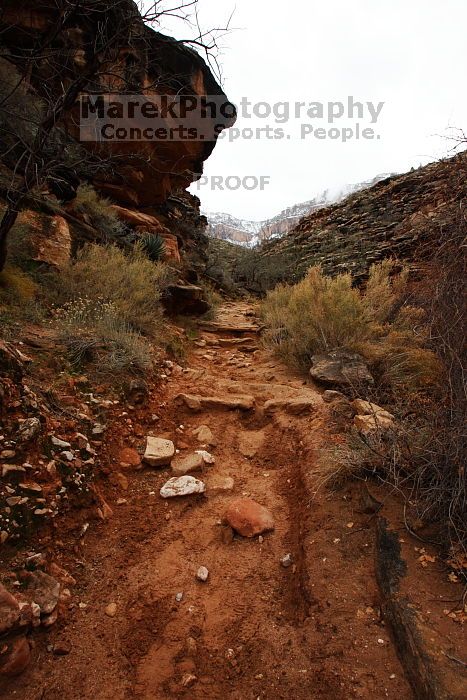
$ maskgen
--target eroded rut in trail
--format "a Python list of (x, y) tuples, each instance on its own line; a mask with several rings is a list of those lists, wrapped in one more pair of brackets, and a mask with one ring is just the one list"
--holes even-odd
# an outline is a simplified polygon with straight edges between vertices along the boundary
[[(291, 699), (408, 698), (412, 696), (379, 612), (379, 601), (373, 568), (373, 530), (365, 527), (349, 536), (348, 522), (357, 518), (351, 492), (343, 491), (329, 499), (324, 493), (313, 499), (306, 482), (319, 449), (327, 440), (329, 416), (318, 392), (285, 369), (260, 347), (255, 320), (246, 304), (225, 305), (217, 322), (203, 326), (186, 370), (171, 379), (163, 408), (156, 404), (148, 409), (162, 417), (152, 433), (173, 439), (184, 452), (201, 447), (191, 432), (200, 425), (208, 425), (218, 445), (208, 448), (217, 460), (200, 476), (208, 483), (208, 495), (162, 501), (158, 490), (170, 475), (167, 470), (147, 470), (131, 475), (126, 505), (115, 506), (113, 518), (88, 534), (83, 546), (75, 543), (74, 564), (80, 569), (75, 593), (83, 604), (75, 608), (72, 618), (38, 642), (34, 666), (5, 693), (8, 698), (59, 700), (118, 700), (184, 697), (196, 700)], [(259, 539), (235, 538), (220, 522), (229, 502), (237, 496), (249, 496), (268, 508), (274, 516), (276, 530)], [(178, 394), (215, 397), (254, 396), (256, 408), (252, 412), (211, 407), (194, 412)], [(72, 653), (59, 659), (47, 652), (47, 643), (66, 638)], [(195, 579), (198, 567), (207, 566), (210, 578), (204, 584)], [(117, 614), (111, 619), (103, 613), (109, 602), (117, 603)], [(290, 552), (294, 564), (284, 569), (280, 560)], [(223, 491), (226, 476), (234, 479), (233, 491)]]

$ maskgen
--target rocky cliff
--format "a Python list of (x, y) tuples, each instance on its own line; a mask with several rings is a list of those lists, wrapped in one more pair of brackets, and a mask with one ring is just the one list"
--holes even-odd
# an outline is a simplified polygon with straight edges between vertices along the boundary
[(272, 239), (282, 237), (294, 229), (303, 217), (319, 209), (341, 201), (351, 194), (370, 187), (380, 180), (389, 176), (386, 174), (375, 177), (370, 180), (355, 184), (348, 185), (333, 190), (327, 189), (309, 200), (299, 203), (285, 209), (272, 218), (261, 221), (246, 220), (237, 218), (225, 213), (212, 213), (208, 215), (208, 234), (212, 237), (251, 248)]
[(433, 242), (439, 247), (446, 228), (455, 223), (460, 205), (467, 197), (466, 175), (467, 171), (467, 153), (460, 153), (452, 158), (433, 163), (402, 175), (390, 176), (334, 205), (316, 210), (307, 216), (286, 236), (266, 243), (260, 251), (262, 258), (283, 267), (283, 279), (299, 279), (311, 265), (321, 265), (325, 273), (351, 272), (356, 278), (364, 276), (371, 264), (392, 256), (407, 261), (415, 267), (431, 254)]
[[(0, 17), (0, 56), (2, 75), (20, 75), (23, 95), (37, 101), (44, 114), (65, 98), (71, 86), (79, 86), (79, 96), (121, 93), (145, 96), (156, 103), (161, 96), (215, 96), (219, 102), (230, 104), (208, 67), (199, 54), (187, 46), (154, 30), (143, 21), (136, 4), (130, 0), (95, 0), (78, 3), (64, 3), (53, 0), (26, 0), (19, 5), (12, 0), (4, 0)], [(57, 177), (58, 167), (49, 181), (63, 180), (58, 190), (74, 188), (79, 180), (90, 180), (97, 190), (125, 209), (143, 211), (151, 218), (145, 224), (160, 233), (171, 219), (163, 214), (161, 225), (155, 221), (172, 196), (177, 196), (202, 173), (203, 165), (215, 146), (218, 133), (232, 124), (236, 117), (221, 117), (202, 127), (209, 132), (201, 139), (184, 138), (129, 142), (79, 143), (81, 158), (74, 156), (71, 169), (67, 164), (72, 147), (78, 148), (79, 118), (76, 102), (64, 111), (58, 123), (54, 125), (54, 144), (59, 144), (65, 161)], [(162, 121), (167, 128), (174, 125), (170, 112)], [(194, 116), (185, 120), (187, 127), (200, 125)], [(132, 216), (120, 211), (124, 221), (128, 223)]]

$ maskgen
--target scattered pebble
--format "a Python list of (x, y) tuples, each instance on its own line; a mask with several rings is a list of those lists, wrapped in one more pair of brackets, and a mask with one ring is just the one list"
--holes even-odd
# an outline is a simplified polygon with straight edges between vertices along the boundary
[(291, 554), (287, 553), (286, 555), (282, 557), (280, 561), (282, 566), (285, 568), (289, 568), (293, 563), (293, 558)]
[(116, 616), (117, 610), (117, 605), (115, 602), (111, 602), (105, 609), (105, 614), (109, 617), (113, 618)]
[(196, 578), (200, 581), (202, 582), (206, 582), (209, 576), (209, 572), (207, 568), (204, 566), (200, 566), (196, 574)]
[(175, 599), (177, 602), (181, 602), (183, 599), (183, 592), (180, 592), (176, 594)]

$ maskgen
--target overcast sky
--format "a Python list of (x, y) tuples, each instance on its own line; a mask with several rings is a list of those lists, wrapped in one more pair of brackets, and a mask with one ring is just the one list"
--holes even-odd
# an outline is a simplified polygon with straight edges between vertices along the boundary
[[(340, 118), (329, 124), (327, 118), (294, 118), (283, 124), (277, 124), (274, 119), (240, 118), (236, 126), (239, 130), (283, 127), (288, 136), (281, 140), (239, 138), (230, 143), (226, 134), (204, 167), (207, 176), (270, 177), (270, 184), (262, 190), (218, 191), (207, 185), (190, 189), (201, 197), (204, 210), (228, 212), (240, 218), (263, 219), (274, 215), (284, 208), (308, 199), (327, 188), (334, 190), (344, 185), (363, 181), (381, 173), (402, 172), (448, 154), (453, 142), (446, 140), (450, 127), (466, 127), (467, 104), (465, 28), (467, 24), (467, 2), (463, 0), (327, 0), (199, 0), (200, 21), (205, 28), (224, 25), (230, 13), (234, 10), (230, 33), (222, 38), (221, 62), (224, 88), (229, 98), (237, 104), (245, 97), (252, 103), (304, 102), (309, 103), (347, 102), (349, 95), (360, 102), (385, 103), (375, 123), (366, 108), (363, 118)], [(357, 121), (362, 129), (374, 128), (374, 139), (331, 140), (328, 129), (356, 128)], [(187, 29), (166, 20), (164, 28), (180, 38)], [(318, 140), (313, 134), (317, 128), (324, 128), (326, 137)], [(314, 132), (301, 139), (301, 130), (311, 126)]]

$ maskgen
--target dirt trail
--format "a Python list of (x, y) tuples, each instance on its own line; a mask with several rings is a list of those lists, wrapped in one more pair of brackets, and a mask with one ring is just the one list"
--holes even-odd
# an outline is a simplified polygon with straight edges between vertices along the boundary
[[(162, 408), (157, 402), (148, 409), (161, 415), (152, 433), (172, 438), (186, 453), (200, 447), (191, 430), (206, 423), (219, 443), (210, 449), (217, 461), (200, 476), (208, 482), (215, 476), (234, 478), (233, 492), (163, 501), (158, 490), (170, 475), (167, 469), (131, 473), (126, 505), (115, 505), (122, 493), (115, 492), (114, 515), (108, 522), (92, 526), (82, 542), (63, 532), (62, 543), (74, 549), (65, 563), (79, 580), (73, 592), (77, 602), (68, 620), (38, 639), (31, 669), (5, 689), (4, 698), (79, 700), (162, 700), (169, 698), (252, 700), (277, 698), (346, 700), (350, 697), (406, 699), (412, 696), (379, 612), (379, 601), (373, 567), (373, 533), (356, 513), (355, 494), (347, 489), (329, 499), (322, 495), (313, 500), (306, 482), (318, 449), (328, 439), (329, 411), (317, 391), (284, 368), (259, 346), (255, 321), (247, 304), (226, 304), (216, 322), (202, 328), (187, 369), (171, 377)], [(271, 510), (276, 529), (262, 540), (234, 537), (219, 523), (231, 498), (247, 494)], [(208, 396), (247, 394), (255, 397), (256, 411), (211, 409), (195, 412), (173, 401), (180, 392)], [(69, 642), (71, 653), (57, 658), (46, 647), (58, 641)], [(197, 582), (195, 574), (201, 564), (211, 572), (207, 583)], [(104, 610), (111, 601), (117, 604), (117, 616), (108, 618)], [(279, 560), (291, 552), (294, 565), (284, 569)], [(264, 402), (276, 401), (264, 415)]]

